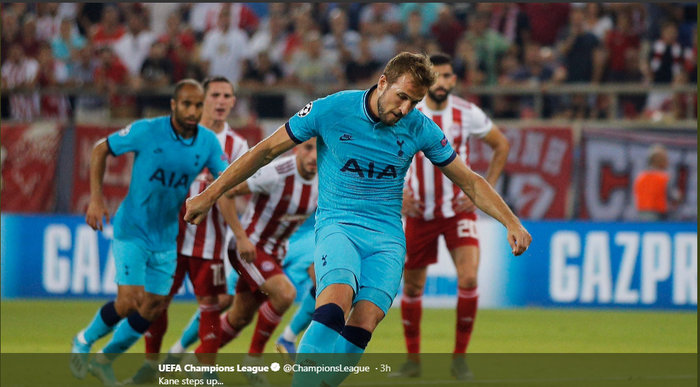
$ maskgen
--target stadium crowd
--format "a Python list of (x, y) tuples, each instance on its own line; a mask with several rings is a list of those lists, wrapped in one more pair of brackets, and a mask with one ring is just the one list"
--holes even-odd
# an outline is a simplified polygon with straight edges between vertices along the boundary
[[(460, 86), (483, 85), (539, 85), (545, 93), (547, 85), (621, 83), (644, 84), (697, 84), (697, 4), (563, 3), (483, 3), (477, 4), (401, 3), (271, 4), (254, 3), (2, 3), (2, 70), (3, 118), (29, 120), (38, 117), (68, 116), (72, 106), (99, 107), (108, 95), (109, 107), (130, 109), (152, 105), (168, 107), (168, 97), (147, 96), (143, 92), (172, 84), (186, 77), (201, 80), (208, 75), (224, 75), (238, 85), (254, 91), (274, 91), (285, 85), (316, 95), (353, 87), (366, 88), (375, 83), (387, 60), (402, 51), (434, 53), (443, 52), (453, 55)], [(638, 118), (660, 110), (681, 118), (685, 113), (685, 104), (695, 102), (670, 93), (650, 93), (646, 95), (620, 95), (619, 117), (606, 117), (611, 99), (604, 95), (575, 94), (566, 96), (545, 96), (542, 118)], [(492, 96), (472, 99), (495, 118), (529, 118), (536, 115), (532, 96)], [(12, 94), (13, 89), (34, 89), (54, 86), (75, 87), (96, 90), (98, 95), (83, 94), (71, 99), (64, 95)], [(274, 105), (278, 97), (267, 95), (256, 100), (258, 105)]]

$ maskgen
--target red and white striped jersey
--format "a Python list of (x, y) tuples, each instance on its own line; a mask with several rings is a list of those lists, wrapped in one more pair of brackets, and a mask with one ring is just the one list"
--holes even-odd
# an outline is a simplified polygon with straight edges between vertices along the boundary
[[(297, 167), (296, 156), (288, 156), (280, 159), (261, 169), (247, 181), (249, 188), (254, 193), (241, 222), (251, 242), (269, 254), (281, 261), (286, 255), (289, 238), (304, 222), (309, 216), (313, 215), (317, 207), (318, 197), (318, 180), (317, 175), (311, 180), (304, 179), (299, 173)], [(229, 248), (235, 248), (235, 239), (231, 239)]]
[[(423, 219), (428, 220), (454, 217), (455, 213), (453, 206), (453, 199), (464, 195), (460, 188), (443, 175), (439, 168), (433, 165), (420, 151), (415, 156), (407, 175), (407, 187), (415, 199), (421, 201), (424, 206)], [(468, 136), (473, 135), (482, 138), (491, 130), (493, 123), (480, 108), (473, 104), (453, 95), (449, 95), (446, 108), (439, 111), (429, 109), (424, 99), (416, 106), (420, 111), (435, 122), (443, 131), (457, 153), (468, 164), (469, 151)]]
[[(179, 220), (179, 231), (177, 239), (178, 254), (206, 259), (226, 259), (227, 255), (226, 247), (227, 235), (227, 226), (217, 204), (215, 204), (202, 222), (198, 226), (184, 222), (185, 206), (181, 208)], [(226, 122), (223, 132), (216, 134), (229, 164), (236, 160), (248, 150), (248, 145), (246, 140), (234, 132)], [(188, 198), (203, 192), (209, 184), (206, 178), (208, 171), (203, 171), (190, 186)]]

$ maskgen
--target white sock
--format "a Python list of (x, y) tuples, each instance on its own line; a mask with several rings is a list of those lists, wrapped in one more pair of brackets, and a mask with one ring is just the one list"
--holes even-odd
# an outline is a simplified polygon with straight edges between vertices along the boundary
[(286, 326), (283, 332), (282, 336), (284, 340), (294, 343), (296, 343), (297, 337), (293, 332), (290, 327), (291, 326)]
[(179, 340), (177, 340), (174, 345), (173, 345), (169, 351), (169, 353), (174, 354), (182, 354), (186, 352), (186, 348), (184, 348), (181, 344)]

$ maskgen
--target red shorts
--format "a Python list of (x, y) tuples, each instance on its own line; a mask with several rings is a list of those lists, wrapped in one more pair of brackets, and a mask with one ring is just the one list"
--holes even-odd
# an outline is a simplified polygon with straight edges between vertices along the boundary
[(443, 234), (449, 251), (462, 246), (479, 246), (478, 238), (476, 230), (476, 222), (477, 216), (475, 212), (462, 212), (453, 217), (442, 219), (436, 219), (428, 221), (418, 218), (407, 217), (405, 231), (407, 255), (404, 269), (415, 269), (424, 268), (438, 261), (438, 237)]
[(183, 284), (185, 274), (188, 273), (196, 296), (215, 296), (221, 294), (225, 294), (227, 289), (226, 284), (224, 261), (220, 260), (205, 259), (178, 254), (176, 271), (170, 293), (171, 296), (175, 295)]
[(276, 258), (268, 254), (260, 248), (256, 246), (256, 259), (253, 263), (249, 263), (240, 258), (234, 249), (229, 249), (229, 256), (232, 266), (240, 275), (236, 287), (236, 293), (247, 292), (254, 293), (258, 292), (261, 286), (270, 278), (279, 274), (285, 274), (282, 268), (280, 261)]

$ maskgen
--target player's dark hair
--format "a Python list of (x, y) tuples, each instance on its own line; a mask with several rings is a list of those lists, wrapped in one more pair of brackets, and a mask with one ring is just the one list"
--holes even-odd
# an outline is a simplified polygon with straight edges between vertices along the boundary
[(235, 89), (233, 84), (226, 77), (222, 76), (210, 76), (212, 77), (208, 77), (202, 82), (202, 86), (206, 95), (210, 84), (213, 83), (228, 83), (231, 87), (233, 91)]
[(431, 54), (429, 58), (433, 65), (434, 66), (446, 65), (447, 64), (452, 65), (452, 57), (449, 55), (445, 53), (436, 53), (432, 55)]
[(177, 101), (179, 96), (180, 91), (185, 87), (189, 85), (190, 86), (194, 86), (198, 88), (202, 89), (202, 85), (197, 81), (193, 79), (189, 78), (188, 79), (184, 79), (176, 83), (174, 91), (172, 97), (173, 100)]
[(387, 79), (388, 85), (391, 85), (404, 75), (409, 75), (416, 84), (422, 87), (429, 88), (436, 82), (437, 78), (436, 74), (432, 68), (432, 64), (429, 58), (426, 54), (416, 54), (403, 51), (390, 60), (384, 69), (383, 74)]

